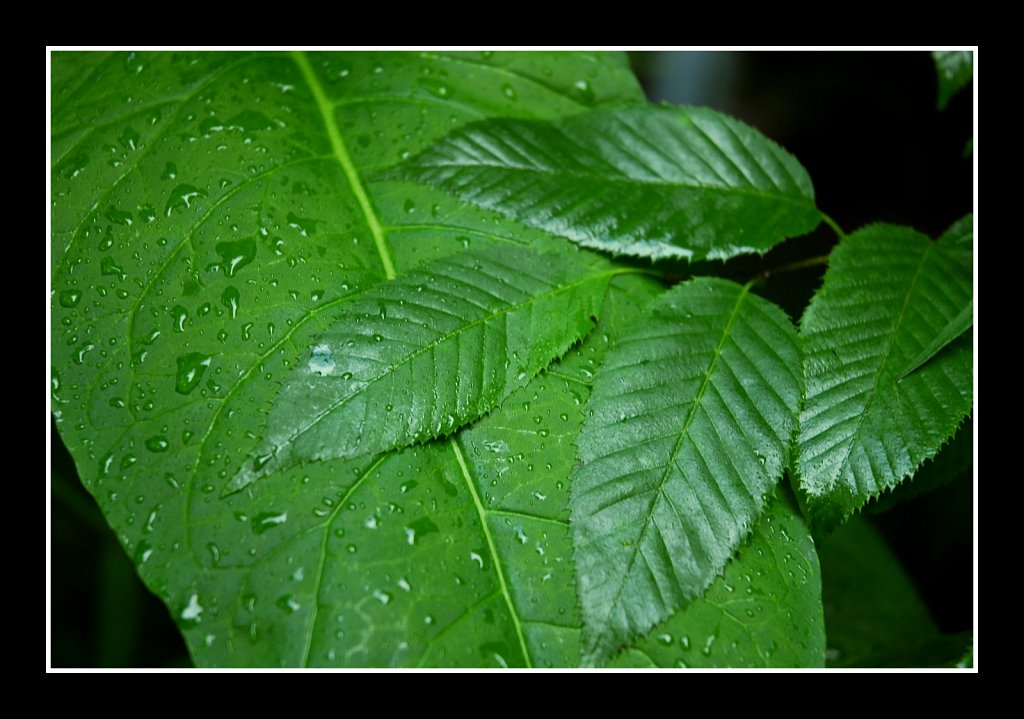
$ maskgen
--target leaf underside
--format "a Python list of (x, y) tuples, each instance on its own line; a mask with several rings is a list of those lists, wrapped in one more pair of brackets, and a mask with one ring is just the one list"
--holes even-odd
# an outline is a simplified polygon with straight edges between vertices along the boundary
[(883, 491), (892, 488), (912, 473), (950, 438), (970, 410), (972, 402), (972, 352), (970, 335), (961, 335), (910, 374), (898, 379), (972, 299), (971, 254), (950, 234), (935, 242), (907, 228), (875, 225), (849, 236), (834, 249), (823, 286), (809, 305), (801, 324), (806, 390), (797, 445), (800, 495), (813, 521), (827, 527), (834, 526)]
[(483, 121), (456, 130), (384, 175), (437, 186), (477, 206), (494, 210), (587, 247), (619, 254), (656, 258), (723, 259), (746, 253), (762, 253), (783, 239), (809, 232), (819, 223), (811, 180), (794, 157), (743, 123), (706, 108), (646, 107), (598, 110), (549, 123), (504, 119)]
[(608, 267), (596, 268), (579, 256), (516, 248), (490, 248), (439, 259), (354, 297), (329, 319), (331, 326), (286, 377), (269, 413), (267, 432), (257, 456), (234, 477), (227, 490), (234, 492), (277, 470), (310, 462), (378, 453), (450, 434), (490, 410), (516, 389), (525, 386), (541, 370), (591, 329), (610, 275)]
[(800, 397), (799, 360), (795, 329), (779, 309), (740, 286), (724, 280), (703, 278), (675, 287), (652, 304), (645, 319), (615, 346), (598, 376), (579, 442), (580, 466), (572, 476), (572, 531), (585, 635), (585, 660), (598, 663), (702, 594), (739, 545), (762, 510), (765, 498), (782, 474)]

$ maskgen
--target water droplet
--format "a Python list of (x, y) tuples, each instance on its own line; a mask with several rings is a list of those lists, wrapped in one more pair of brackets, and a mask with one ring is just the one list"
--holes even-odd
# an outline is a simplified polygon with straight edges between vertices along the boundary
[(449, 99), (454, 93), (451, 87), (442, 81), (429, 77), (420, 77), (417, 82), (434, 96), (441, 99)]
[(166, 204), (165, 211), (165, 216), (170, 217), (173, 211), (180, 208), (190, 209), (197, 199), (207, 197), (207, 193), (203, 190), (190, 184), (180, 184), (172, 190)]
[(222, 305), (229, 309), (231, 318), (236, 319), (240, 300), (240, 293), (234, 286), (227, 286), (221, 295), (221, 301)]
[(252, 110), (244, 110), (228, 120), (226, 124), (229, 130), (238, 130), (244, 132), (273, 129), (273, 125), (270, 119), (262, 113)]
[(107, 276), (116, 276), (123, 281), (127, 276), (121, 267), (117, 265), (111, 257), (106, 257), (101, 260), (100, 266), (102, 275)]
[(411, 523), (405, 528), (407, 543), (413, 545), (417, 536), (421, 537), (440, 532), (439, 527), (428, 517), (422, 517)]
[(278, 598), (274, 604), (289, 614), (294, 612), (301, 608), (301, 604), (289, 593)]
[(254, 533), (261, 534), (286, 522), (288, 516), (287, 512), (263, 512), (253, 517), (252, 524), (252, 529)]
[(198, 594), (192, 594), (189, 598), (187, 604), (180, 614), (180, 617), (183, 621), (197, 623), (201, 621), (200, 616), (204, 609), (198, 600)]
[(707, 639), (703, 648), (702, 647), (701, 653), (706, 657), (710, 656), (712, 652), (713, 645), (717, 638), (717, 634), (711, 634)]
[(286, 217), (289, 227), (297, 230), (302, 237), (308, 237), (316, 234), (316, 227), (317, 221), (313, 219), (300, 217), (289, 211)]
[(574, 89), (581, 100), (588, 105), (593, 104), (596, 98), (595, 94), (589, 82), (585, 79), (581, 79), (574, 83)]
[(252, 262), (255, 257), (257, 246), (255, 238), (247, 238), (236, 241), (228, 241), (217, 243), (215, 248), (221, 259), (220, 267), (224, 270), (226, 277), (234, 277), (239, 270)]
[(174, 321), (174, 330), (177, 332), (183, 332), (188, 316), (186, 308), (180, 305), (176, 305), (170, 312), (171, 315)]
[(110, 221), (121, 226), (131, 226), (133, 223), (133, 217), (131, 213), (126, 211), (120, 210), (110, 205), (103, 215)]
[(181, 394), (187, 394), (194, 390), (201, 380), (206, 370), (210, 365), (213, 356), (198, 353), (191, 353), (177, 358), (176, 391)]
[(502, 87), (502, 91), (505, 97), (513, 100), (517, 98), (517, 94), (514, 88), (509, 84), (504, 84)]
[(123, 147), (131, 151), (135, 151), (137, 149), (140, 136), (133, 128), (125, 127), (120, 134), (118, 138)]
[(82, 296), (81, 290), (77, 289), (70, 289), (60, 293), (59, 298), (60, 305), (66, 308), (72, 308), (77, 306)]
[(168, 451), (169, 443), (165, 436), (154, 436), (149, 438), (145, 442), (145, 446), (152, 452), (158, 453)]
[(146, 540), (142, 540), (138, 543), (135, 555), (135, 561), (136, 565), (141, 565), (148, 561), (152, 555), (153, 551), (152, 545)]

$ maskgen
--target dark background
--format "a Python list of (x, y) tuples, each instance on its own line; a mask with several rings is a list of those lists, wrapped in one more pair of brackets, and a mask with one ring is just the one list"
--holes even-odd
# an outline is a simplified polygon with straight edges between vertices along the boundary
[[(793, 153), (807, 169), (815, 184), (818, 204), (847, 232), (876, 221), (910, 225), (934, 237), (972, 209), (973, 179), (971, 160), (963, 154), (968, 139), (974, 137), (971, 87), (957, 95), (943, 112), (936, 109), (937, 85), (933, 63), (928, 52), (834, 53), (658, 53), (632, 52), (633, 65), (652, 101), (707, 105), (746, 121)], [(190, 666), (190, 661), (182, 640), (165, 607), (142, 586), (91, 497), (81, 487), (71, 460), (53, 427), (52, 468), (51, 660), (53, 666)], [(943, 632), (951, 633), (972, 629), (972, 477), (965, 475), (950, 485), (901, 505), (873, 519), (892, 544)], [(824, 225), (808, 237), (791, 240), (761, 259), (732, 262), (714, 272), (746, 277), (802, 259), (826, 255), (837, 238)], [(777, 275), (758, 288), (798, 319), (810, 295), (820, 284), (823, 266)]]

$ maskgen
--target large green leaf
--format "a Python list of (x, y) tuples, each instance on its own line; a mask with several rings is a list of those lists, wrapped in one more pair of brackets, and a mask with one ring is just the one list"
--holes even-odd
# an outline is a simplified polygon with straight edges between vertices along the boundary
[(572, 527), (588, 662), (599, 662), (703, 593), (746, 536), (783, 471), (800, 398), (799, 357), (795, 329), (778, 307), (725, 280), (702, 278), (675, 287), (652, 304), (645, 319), (615, 346), (598, 376), (579, 443), (580, 466), (572, 477)]
[(503, 119), (483, 121), (458, 129), (384, 175), (426, 183), (452, 192), (463, 200), (499, 212), (586, 246), (615, 253), (656, 258), (723, 259), (744, 253), (763, 252), (785, 238), (810, 232), (819, 222), (811, 181), (802, 166), (789, 154), (745, 124), (706, 108), (674, 108), (649, 106), (599, 110), (551, 122), (533, 122)]
[(825, 659), (825, 627), (822, 609), (820, 568), (814, 542), (789, 492), (782, 488), (755, 524), (750, 538), (726, 566), (723, 574), (707, 589), (704, 596), (653, 629), (646, 638), (640, 640), (613, 660), (612, 666), (661, 667), (821, 667)]
[(819, 549), (821, 564), (825, 618), (828, 640), (828, 663), (832, 666), (855, 667), (905, 667), (954, 666), (972, 644), (970, 634), (943, 635), (940, 631), (905, 571), (877, 531), (865, 518), (857, 517), (821, 541)]
[(952, 97), (973, 79), (973, 51), (933, 51), (932, 55), (938, 79), (938, 109), (944, 109)]
[[(323, 461), (276, 472), (225, 499), (218, 492), (261, 446), (267, 415), (292, 365), (309, 363), (312, 350), (354, 296), (432, 259), (492, 247), (562, 247), (540, 233), (452, 201), (442, 192), (401, 182), (367, 182), (368, 175), (420, 149), (460, 124), (492, 115), (544, 118), (642, 98), (622, 56), (573, 53), (499, 54), (365, 53), (320, 55), (75, 53), (53, 57), (53, 408), (79, 472), (148, 585), (169, 605), (200, 665), (572, 663), (565, 655), (549, 658), (530, 636), (559, 634), (531, 620), (556, 622), (572, 601), (571, 571), (545, 583), (506, 551), (519, 546), (514, 527), (482, 510), (518, 507), (489, 501), (495, 489), (476, 475), (476, 455), (494, 457), (485, 440), (467, 437), (376, 457)], [(577, 407), (573, 381), (543, 376), (511, 399), (523, 415), (511, 421), (503, 467), (525, 471), (532, 462), (570, 462), (571, 413), (522, 409), (548, 395), (563, 394), (566, 407)], [(557, 468), (521, 501), (538, 502), (540, 522), (558, 516)], [(544, 549), (549, 562), (562, 555), (533, 524), (523, 531)], [(533, 616), (518, 597), (555, 597)]]
[(268, 428), (256, 457), (233, 478), (228, 489), (235, 492), (261, 477), (291, 465), (380, 452), (447, 435), (496, 406), (513, 391), (520, 388), (591, 329), (610, 276), (617, 271), (611, 267), (596, 268), (581, 257), (519, 248), (491, 248), (438, 259), (354, 297), (329, 319), (331, 327), (318, 338), (307, 359), (288, 373), (269, 413)]
[(806, 385), (797, 450), (801, 497), (814, 521), (828, 527), (840, 522), (875, 496), (909, 476), (953, 435), (972, 404), (972, 350), (969, 336), (963, 335), (904, 378), (902, 373), (972, 299), (971, 253), (949, 233), (938, 244), (907, 228), (875, 224), (844, 239), (833, 252), (824, 283), (808, 307), (801, 324)]

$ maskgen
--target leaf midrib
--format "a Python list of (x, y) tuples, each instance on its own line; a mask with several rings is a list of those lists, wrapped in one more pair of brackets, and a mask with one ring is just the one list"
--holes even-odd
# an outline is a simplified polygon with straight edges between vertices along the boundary
[[(838, 472), (830, 483), (834, 488), (836, 483), (840, 482), (848, 465), (849, 459), (864, 423), (865, 419), (869, 413), (881, 382), (891, 351), (903, 322), (908, 305), (926, 261), (935, 243), (928, 241), (914, 274), (906, 294), (894, 327), (888, 338), (884, 352), (873, 383), (863, 409), (860, 413), (855, 427), (850, 436), (843, 458), (838, 464)], [(825, 488), (822, 494), (827, 494), (831, 488)], [(848, 516), (849, 512), (844, 512), (844, 516)], [(881, 489), (876, 486), (876, 491)]]
[(367, 391), (369, 387), (393, 374), (396, 369), (406, 365), (425, 353), (433, 350), (439, 345), (464, 334), (476, 327), (490, 322), (505, 315), (544, 300), (575, 289), (587, 283), (598, 281), (604, 277), (623, 273), (621, 268), (611, 270), (587, 275), (580, 279), (571, 283), (558, 286), (541, 294), (531, 296), (520, 302), (503, 306), (489, 314), (472, 321), (444, 334), (427, 344), (386, 367), (384, 371), (368, 380), (364, 385), (355, 392), (340, 398), (317, 413), (305, 424), (276, 444), (275, 451), (281, 447), (292, 442), (320, 422), (324, 417), (333, 412), (346, 403)]
[(374, 210), (357, 171), (352, 161), (333, 115), (333, 108), (303, 51), (296, 51), (291, 53), (313, 95), (330, 140), (333, 152), (347, 179), (356, 197), (372, 235), (384, 269), (387, 280), (392, 279), (397, 275), (388, 249), (381, 224)]
[[(383, 227), (371, 204), (355, 168), (345, 148), (345, 144), (332, 114), (330, 104), (304, 53), (300, 51), (292, 54), (313, 94), (332, 143), (332, 147), (359, 202), (360, 207), (373, 234), (376, 247), (388, 280), (395, 278), (394, 266), (386, 242)], [(526, 647), (519, 616), (508, 592), (500, 562), (483, 513), (483, 509), (469, 476), (454, 436), (448, 442), (455, 454), (474, 501), (493, 560), (505, 601), (514, 624), (526, 664), (532, 667), (532, 662)], [(305, 650), (307, 662), (312, 643), (316, 617), (315, 612), (310, 625)], [(322, 545), (321, 570), (326, 556), (326, 543)], [(324, 531), (329, 533), (329, 525)]]
[(808, 201), (803, 195), (797, 196), (789, 194), (778, 194), (755, 187), (745, 187), (733, 185), (724, 186), (704, 184), (695, 180), (691, 183), (676, 182), (660, 179), (646, 179), (633, 177), (623, 174), (611, 176), (560, 168), (553, 168), (484, 162), (462, 163), (451, 161), (440, 161), (421, 164), (422, 169), (475, 169), (479, 168), (538, 175), (548, 177), (587, 180), (598, 183), (603, 183), (663, 188), (673, 190), (685, 190), (731, 194), (740, 194), (787, 203), (820, 214), (813, 201)]
[(652, 520), (654, 507), (658, 500), (663, 494), (665, 485), (672, 469), (676, 466), (676, 460), (707, 388), (739, 310), (753, 283), (752, 281), (744, 285), (733, 307), (700, 387), (693, 401), (683, 427), (675, 444), (647, 510), (642, 529), (636, 541), (621, 583), (608, 612), (609, 617), (619, 605), (630, 574)]

